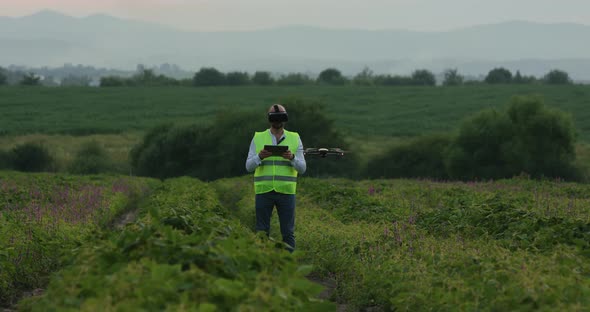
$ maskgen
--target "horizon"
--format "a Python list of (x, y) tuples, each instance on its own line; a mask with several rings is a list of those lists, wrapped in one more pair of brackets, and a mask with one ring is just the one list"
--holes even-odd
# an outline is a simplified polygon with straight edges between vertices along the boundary
[[(282, 1), (258, 0), (250, 0), (247, 5), (226, 0), (189, 2), (185, 0), (106, 0), (98, 3), (82, 0), (21, 0), (17, 2), (0, 4), (0, 14), (5, 17), (20, 18), (37, 14), (44, 11), (49, 11), (76, 18), (83, 18), (95, 15), (106, 15), (121, 19), (140, 21), (168, 27), (178, 30), (195, 32), (251, 31), (296, 26), (305, 26), (332, 29), (349, 29), (375, 31), (392, 30), (401, 30), (419, 32), (443, 32), (483, 25), (491, 25), (518, 21), (545, 24), (575, 24), (590, 26), (590, 4), (580, 0), (571, 0), (565, 1), (579, 5), (567, 5), (556, 7), (550, 0), (524, 0), (515, 5), (507, 0), (501, 0), (490, 3), (480, 0), (476, 6), (472, 0), (451, 0), (442, 4), (428, 0), (409, 2), (405, 0), (393, 1), (374, 0), (370, 3), (354, 1), (343, 1), (329, 0), (318, 4), (305, 0), (297, 4), (286, 4)], [(530, 7), (527, 3), (535, 4)]]

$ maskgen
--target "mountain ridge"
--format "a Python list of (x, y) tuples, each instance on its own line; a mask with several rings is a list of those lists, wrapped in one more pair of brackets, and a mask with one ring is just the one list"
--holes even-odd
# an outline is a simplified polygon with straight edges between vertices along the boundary
[[(590, 58), (590, 44), (583, 38), (590, 38), (590, 25), (571, 23), (550, 24), (522, 21), (509, 21), (501, 23), (477, 25), (449, 31), (428, 32), (394, 29), (375, 30), (330, 28), (299, 25), (288, 25), (258, 30), (203, 32), (186, 31), (155, 23), (121, 18), (99, 13), (81, 17), (73, 17), (53, 10), (44, 10), (31, 15), (15, 18), (0, 17), (0, 46), (4, 47), (0, 57), (0, 65), (59, 66), (68, 63), (117, 68), (133, 68), (138, 64), (152, 65), (171, 63), (193, 70), (206, 66), (215, 66), (222, 70), (262, 70), (296, 72), (317, 72), (328, 67), (336, 67), (347, 73), (357, 71), (372, 64), (374, 72), (403, 74), (417, 68), (436, 70), (447, 67), (470, 68), (476, 63), (498, 65), (526, 60), (537, 65), (529, 74), (538, 75), (564, 60), (573, 76), (579, 79), (590, 80), (590, 70), (586, 64)], [(44, 44), (48, 42), (63, 42), (63, 49), (53, 43), (49, 49)], [(580, 60), (577, 65), (570, 60)]]

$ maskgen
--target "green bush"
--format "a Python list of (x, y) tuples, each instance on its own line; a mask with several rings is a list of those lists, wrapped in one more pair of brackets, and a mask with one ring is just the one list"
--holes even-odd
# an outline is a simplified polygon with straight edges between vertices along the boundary
[(12, 160), (11, 153), (8, 151), (0, 150), (0, 170), (3, 169), (11, 169), (13, 165)]
[(329, 68), (324, 70), (318, 75), (317, 81), (319, 84), (338, 85), (343, 85), (347, 83), (347, 80), (338, 69), (333, 68)]
[(512, 73), (507, 69), (501, 67), (499, 68), (495, 68), (489, 71), (488, 74), (485, 79), (485, 82), (491, 84), (507, 84), (512, 82)]
[(414, 178), (419, 177), (424, 178), (445, 179), (448, 177), (445, 166), (445, 153), (453, 139), (448, 135), (431, 135), (416, 138), (402, 144), (395, 146), (369, 162), (367, 169), (368, 176), (372, 178)]
[(217, 86), (226, 84), (226, 75), (214, 68), (202, 68), (193, 76), (193, 86)]
[[(186, 175), (209, 181), (220, 178), (238, 176), (246, 174), (245, 165), (251, 140), (256, 131), (262, 131), (269, 128), (265, 112), (249, 112), (223, 111), (218, 114), (211, 126), (160, 126), (147, 133), (142, 142), (131, 151), (131, 162), (136, 174), (160, 178), (166, 178)], [(286, 125), (286, 129), (298, 132), (301, 136), (304, 147), (339, 147), (347, 149), (346, 141), (334, 130), (333, 122), (325, 116), (322, 106), (317, 103), (294, 98), (282, 101), (289, 113), (290, 120)], [(307, 158), (308, 168), (314, 168), (307, 173), (311, 175), (354, 176), (358, 173), (358, 159), (353, 155), (340, 159), (323, 159)]]
[(276, 84), (280, 86), (295, 86), (311, 84), (313, 83), (313, 81), (308, 75), (300, 73), (289, 73), (291, 74), (283, 75), (276, 80)]
[(103, 87), (118, 87), (125, 86), (126, 84), (126, 79), (121, 77), (113, 76), (108, 76), (106, 77), (102, 77), (100, 80), (100, 86)]
[(75, 174), (95, 174), (107, 172), (111, 169), (111, 162), (107, 153), (103, 146), (95, 140), (93, 140), (82, 145), (80, 149), (77, 153), (72, 163), (70, 164), (69, 171)]
[(12, 151), (12, 162), (14, 170), (29, 172), (34, 172), (49, 171), (53, 169), (55, 162), (47, 147), (39, 143), (30, 142), (15, 146)]
[(252, 78), (252, 82), (257, 85), (263, 85), (265, 86), (274, 84), (274, 80), (271, 76), (270, 72), (264, 71), (256, 71), (253, 76)]
[(547, 108), (541, 99), (534, 97), (514, 97), (506, 112), (485, 111), (463, 122), (449, 152), (447, 159), (447, 169), (451, 177), (462, 179), (511, 177), (524, 172), (536, 178), (544, 177), (574, 179), (578, 176), (573, 164), (575, 159), (575, 131), (571, 116), (559, 111)]
[[(315, 147), (339, 147), (345, 150), (350, 150), (351, 146), (346, 141), (343, 136), (336, 128), (333, 120), (328, 117), (322, 103), (316, 100), (305, 99), (296, 97), (289, 97), (281, 101), (289, 113), (289, 121), (285, 128), (298, 132), (300, 135), (304, 148)], [(306, 156), (307, 170), (306, 175), (317, 177), (357, 177), (360, 172), (359, 164), (360, 160), (358, 154), (350, 153), (343, 157), (321, 158), (314, 156)]]
[(248, 85), (251, 82), (249, 74), (246, 72), (239, 72), (235, 71), (237, 72), (230, 72), (226, 74), (226, 79), (227, 85), (232, 86)]

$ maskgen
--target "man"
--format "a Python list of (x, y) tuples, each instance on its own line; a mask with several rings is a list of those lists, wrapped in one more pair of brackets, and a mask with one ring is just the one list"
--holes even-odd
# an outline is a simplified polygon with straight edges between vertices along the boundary
[[(255, 171), (254, 176), (256, 220), (256, 231), (264, 231), (268, 236), (270, 232), (270, 222), (274, 206), (276, 206), (280, 224), (280, 228), (283, 242), (288, 245), (287, 249), (291, 252), (295, 249), (295, 238), (294, 234), (295, 218), (295, 205), (296, 183), (298, 173), (303, 174), (306, 170), (306, 164), (303, 151), (303, 145), (298, 133), (285, 130), (284, 126), (288, 119), (288, 114), (282, 105), (275, 104), (268, 110), (268, 117), (271, 127), (267, 130), (260, 132), (256, 132), (251, 142), (248, 157), (246, 163), (247, 172)], [(266, 149), (264, 145), (286, 146), (286, 150), (281, 154), (273, 156), (272, 152)]]

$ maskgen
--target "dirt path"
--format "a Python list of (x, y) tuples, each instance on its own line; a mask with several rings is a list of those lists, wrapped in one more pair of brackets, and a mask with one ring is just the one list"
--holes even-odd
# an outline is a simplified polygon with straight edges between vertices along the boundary
[(113, 227), (117, 230), (123, 229), (126, 225), (135, 221), (136, 220), (139, 213), (139, 211), (136, 207), (136, 209), (133, 209), (126, 212), (122, 215), (117, 218), (113, 223)]
[[(318, 297), (319, 299), (331, 301), (331, 298), (335, 290), (337, 285), (335, 280), (327, 278), (321, 278), (311, 275), (306, 278), (312, 282), (319, 284), (326, 288), (320, 293)], [(347, 311), (347, 306), (348, 305), (334, 302), (337, 306), (337, 312), (343, 312)]]

